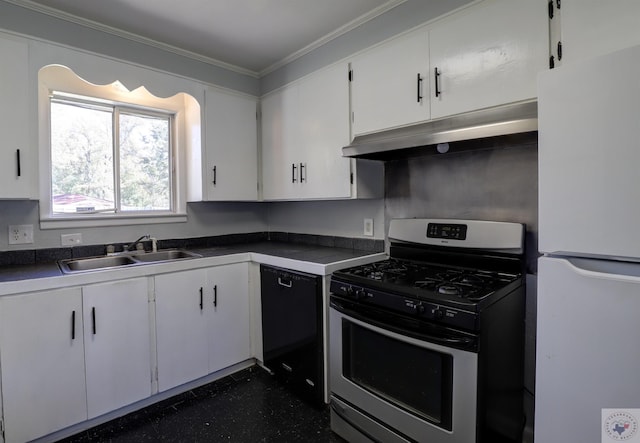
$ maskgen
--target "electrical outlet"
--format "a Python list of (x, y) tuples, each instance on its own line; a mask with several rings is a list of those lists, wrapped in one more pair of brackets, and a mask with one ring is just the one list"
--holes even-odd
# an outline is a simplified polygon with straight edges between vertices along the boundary
[(29, 244), (33, 243), (33, 225), (10, 225), (8, 228), (8, 242), (10, 245), (17, 244)]
[(373, 219), (364, 219), (364, 230), (363, 234), (366, 236), (373, 236), (374, 234), (374, 230)]
[(73, 246), (77, 245), (82, 244), (82, 234), (78, 233), (73, 233), (75, 234), (65, 234), (61, 235), (61, 245), (64, 246)]

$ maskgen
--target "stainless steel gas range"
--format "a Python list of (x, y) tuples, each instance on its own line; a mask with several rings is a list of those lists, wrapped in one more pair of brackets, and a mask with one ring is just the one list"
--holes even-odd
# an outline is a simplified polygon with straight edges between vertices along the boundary
[(331, 428), (350, 442), (492, 442), (504, 437), (516, 441), (521, 438), (523, 419), (523, 366), (525, 289), (524, 284), (524, 226), (520, 224), (483, 221), (427, 219), (398, 219), (390, 221), (390, 259), (337, 271), (332, 275), (330, 287), (330, 351)]

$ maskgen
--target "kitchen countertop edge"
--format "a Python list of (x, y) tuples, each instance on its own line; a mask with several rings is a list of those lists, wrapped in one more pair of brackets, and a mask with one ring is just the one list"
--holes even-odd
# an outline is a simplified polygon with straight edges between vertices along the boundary
[(0, 296), (29, 292), (33, 292), (137, 278), (150, 277), (156, 275), (244, 262), (269, 265), (317, 275), (326, 276), (339, 269), (362, 264), (386, 258), (385, 252), (361, 251), (330, 247), (313, 246), (271, 242), (196, 249), (189, 249), (202, 257), (117, 268), (84, 272), (73, 274), (62, 274), (56, 262), (45, 263), (16, 267), (12, 279), (11, 270), (0, 276)]

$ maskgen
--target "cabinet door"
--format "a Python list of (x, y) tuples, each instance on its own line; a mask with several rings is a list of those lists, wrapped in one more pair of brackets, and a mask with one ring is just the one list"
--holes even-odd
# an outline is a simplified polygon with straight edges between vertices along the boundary
[(207, 375), (208, 370), (207, 312), (205, 308), (208, 304), (207, 299), (206, 270), (192, 270), (188, 271), (155, 276), (156, 326), (159, 391), (163, 391), (201, 377)]
[(299, 88), (295, 84), (286, 87), (267, 96), (261, 102), (262, 116), (262, 163), (263, 197), (267, 200), (287, 199), (296, 197), (299, 192), (299, 160), (295, 155), (299, 139)]
[(0, 339), (5, 438), (5, 442), (22, 442), (29, 441), (87, 419), (83, 337), (82, 300), (80, 287), (45, 292), (4, 297), (0, 301)]
[(258, 180), (257, 121), (256, 115), (257, 104), (254, 98), (224, 92), (210, 87), (206, 92), (205, 122), (206, 152), (206, 171), (204, 175), (206, 181), (207, 199), (211, 201), (231, 200), (235, 201), (248, 200), (257, 200), (258, 196), (257, 185)]
[(351, 89), (352, 109), (352, 136), (359, 135), (430, 119), (427, 71), (429, 66), (428, 53), (429, 49), (427, 29), (420, 29), (393, 39), (356, 57), (351, 61), (352, 75)]
[(29, 121), (28, 106), (30, 98), (29, 90), (28, 53), (28, 43), (3, 36), (0, 39), (0, 57), (3, 61), (0, 71), (0, 133), (2, 137), (0, 144), (0, 198), (30, 198), (31, 184), (28, 177), (32, 170), (29, 141)]
[(208, 336), (210, 345), (209, 360), (209, 371), (213, 372), (251, 358), (249, 310), (249, 288), (248, 284), (249, 272), (247, 262), (211, 268), (207, 272), (207, 280), (213, 294), (213, 298), (209, 300), (211, 305), (205, 309), (210, 313)]
[[(535, 98), (537, 73), (548, 68), (548, 27), (547, 2), (542, 0), (487, 0), (450, 16), (436, 23), (429, 31), (431, 74), (431, 118), (436, 118), (523, 100)], [(435, 69), (438, 73), (436, 80)]]
[(599, 56), (622, 49), (640, 44), (640, 28), (637, 23), (640, 16), (640, 3), (636, 0), (618, 0), (614, 2), (604, 2), (596, 0), (563, 0), (561, 4), (561, 18), (562, 64)]
[(142, 278), (92, 285), (83, 287), (83, 305), (88, 417), (92, 418), (145, 398), (151, 396), (151, 363), (150, 330), (147, 279)]
[(342, 148), (349, 143), (349, 109), (348, 68), (346, 64), (336, 64), (302, 80), (299, 84), (299, 122), (301, 152), (299, 157), (301, 197), (314, 199), (321, 198), (347, 198), (351, 196), (350, 173), (350, 159), (342, 156)]

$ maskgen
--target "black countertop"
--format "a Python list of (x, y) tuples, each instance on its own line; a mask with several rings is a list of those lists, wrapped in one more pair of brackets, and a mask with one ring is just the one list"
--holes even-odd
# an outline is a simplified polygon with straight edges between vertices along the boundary
[[(242, 253), (254, 253), (325, 265), (357, 258), (382, 252), (383, 251), (361, 250), (346, 248), (304, 244), (276, 241), (260, 241), (254, 242), (212, 247), (187, 248), (191, 251), (206, 257), (214, 257)], [(12, 264), (0, 266), (0, 283), (14, 281), (63, 276), (56, 261), (46, 261), (32, 264)]]

